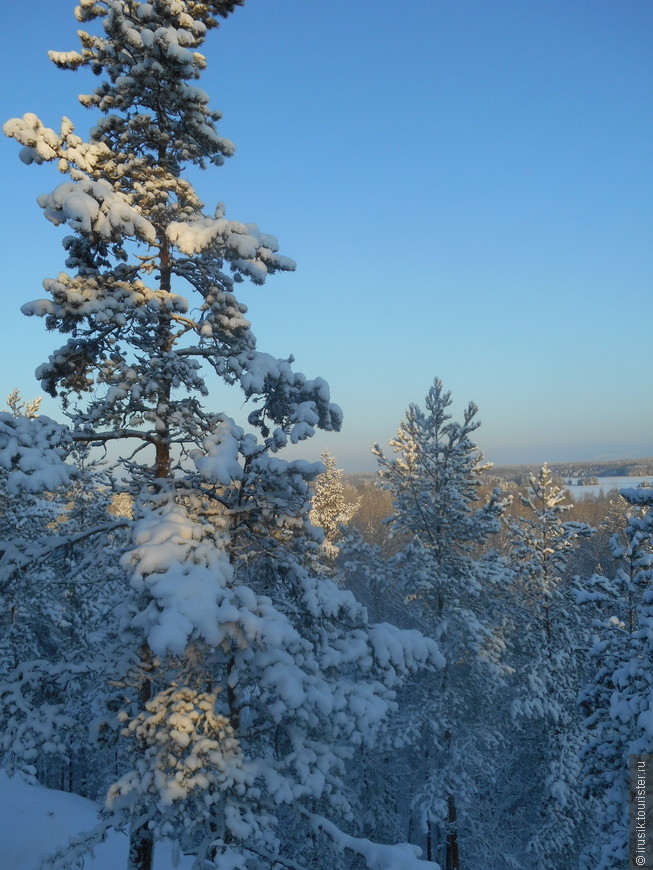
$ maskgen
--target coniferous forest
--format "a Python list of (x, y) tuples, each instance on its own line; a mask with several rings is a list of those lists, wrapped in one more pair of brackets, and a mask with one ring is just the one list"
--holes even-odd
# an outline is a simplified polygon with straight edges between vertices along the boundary
[[(88, 69), (98, 77), (95, 90), (79, 98), (95, 119), (87, 139), (65, 118), (55, 130), (31, 113), (5, 122), (4, 133), (17, 141), (23, 164), (53, 163), (64, 179), (37, 201), (48, 221), (67, 228), (62, 259), (43, 283), (48, 297), (24, 303), (23, 314), (43, 320), (52, 350), (36, 373), (43, 391), (58, 400), (66, 424), (40, 414), (39, 403), (12, 394), (0, 419), (1, 551), (0, 564), (0, 791), (19, 781), (40, 795), (44, 787), (94, 801), (96, 818), (61, 841), (34, 829), (43, 869), (93, 868), (96, 847), (122, 840), (127, 870), (268, 870), (619, 870), (629, 865), (630, 756), (653, 752), (653, 490), (641, 486), (572, 506), (562, 481), (545, 465), (521, 487), (498, 487), (477, 445), (478, 409), (472, 401), (456, 421), (450, 394), (437, 377), (421, 403), (410, 403), (389, 450), (374, 447), (379, 473), (355, 487), (327, 452), (320, 463), (294, 457), (293, 448), (319, 431), (339, 431), (343, 417), (322, 377), (310, 378), (258, 347), (241, 290), (295, 268), (272, 234), (231, 215), (223, 203), (202, 204), (188, 178), (196, 167), (215, 173), (235, 148), (216, 129), (220, 116), (198, 84), (217, 28), (243, 0), (79, 0), (79, 50), (50, 55), (62, 70)], [(216, 379), (242, 395), (242, 420), (223, 413)]]

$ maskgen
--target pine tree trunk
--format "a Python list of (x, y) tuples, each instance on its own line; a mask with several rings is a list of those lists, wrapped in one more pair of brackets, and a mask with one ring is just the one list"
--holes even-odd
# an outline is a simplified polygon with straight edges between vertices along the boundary
[(141, 827), (131, 831), (130, 837), (129, 852), (127, 870), (152, 870), (153, 865), (154, 845), (154, 839), (152, 833), (145, 825)]
[[(155, 479), (166, 480), (170, 477), (171, 469), (170, 434), (168, 422), (169, 406), (171, 398), (171, 382), (162, 378), (159, 391), (157, 413), (163, 417), (164, 426), (155, 442)], [(160, 290), (166, 293), (171, 293), (171, 275), (169, 243), (164, 230), (159, 233), (160, 259)], [(165, 314), (160, 317), (157, 332), (159, 348), (162, 353), (170, 351), (174, 343), (170, 314)], [(163, 166), (165, 159), (165, 152), (160, 152), (159, 161)]]
[[(153, 866), (154, 846), (154, 838), (152, 832), (145, 823), (138, 827), (132, 827), (130, 834), (129, 850), (127, 870), (152, 870)], [(138, 696), (139, 702), (142, 710), (152, 695), (152, 686), (150, 673), (152, 666), (152, 654), (148, 645), (144, 642), (139, 649), (141, 663), (142, 675)]]
[(432, 827), (429, 821), (427, 828), (426, 841), (426, 860), (430, 862), (433, 861), (433, 848)]
[(448, 795), (448, 831), (446, 841), (446, 857), (445, 866), (446, 870), (460, 870), (459, 846), (457, 836), (457, 811), (455, 803), (455, 799), (453, 795)]

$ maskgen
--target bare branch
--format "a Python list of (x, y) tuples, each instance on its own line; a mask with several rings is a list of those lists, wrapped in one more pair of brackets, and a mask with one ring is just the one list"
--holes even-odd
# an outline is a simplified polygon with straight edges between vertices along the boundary
[(148, 433), (135, 430), (121, 428), (116, 430), (97, 433), (86, 433), (82, 432), (72, 433), (72, 437), (74, 441), (84, 443), (90, 443), (98, 441), (105, 442), (111, 440), (118, 440), (126, 438), (135, 438), (152, 443), (156, 442), (156, 437)]

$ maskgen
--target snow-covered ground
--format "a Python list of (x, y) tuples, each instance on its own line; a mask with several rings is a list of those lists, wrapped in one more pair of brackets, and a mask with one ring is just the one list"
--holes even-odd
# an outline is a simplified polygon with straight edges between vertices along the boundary
[[(40, 859), (58, 847), (66, 844), (70, 837), (93, 828), (97, 822), (96, 805), (82, 797), (27, 784), (17, 777), (10, 779), (0, 770), (0, 867), (4, 870), (34, 870)], [(94, 857), (85, 858), (84, 870), (123, 870), (127, 862), (127, 837), (113, 832), (106, 842), (96, 848)], [(164, 843), (158, 845), (155, 855), (155, 870), (190, 870), (192, 859), (182, 857), (177, 865), (173, 864), (170, 846)]]
[[(0, 870), (36, 870), (41, 859), (67, 843), (69, 838), (92, 829), (97, 823), (97, 806), (90, 801), (75, 795), (28, 784), (17, 777), (9, 778), (0, 770)], [(335, 842), (364, 856), (372, 870), (438, 870), (438, 865), (421, 860), (414, 855), (414, 847), (403, 845), (385, 846), (346, 836), (324, 818), (318, 826), (329, 831)], [(83, 870), (123, 870), (127, 862), (127, 839), (123, 834), (111, 833), (106, 841), (96, 848), (93, 856), (84, 857)], [(165, 842), (156, 844), (154, 870), (191, 870), (193, 858), (180, 856), (174, 861), (170, 844)], [(77, 865), (71, 865), (69, 870), (76, 870)]]
[(585, 497), (602, 495), (607, 495), (610, 491), (637, 487), (643, 484), (653, 486), (653, 477), (649, 476), (633, 477), (607, 476), (609, 477), (597, 477), (598, 484), (583, 486), (573, 485), (565, 487), (572, 501), (577, 501)]

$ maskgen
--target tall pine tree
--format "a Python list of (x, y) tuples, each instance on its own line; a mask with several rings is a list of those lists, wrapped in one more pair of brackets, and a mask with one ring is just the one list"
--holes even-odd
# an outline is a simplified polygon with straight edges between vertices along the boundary
[(584, 750), (585, 780), (588, 794), (597, 798), (592, 840), (584, 855), (581, 866), (586, 870), (608, 870), (612, 867), (634, 865), (636, 836), (629, 841), (629, 820), (634, 794), (629, 776), (629, 764), (632, 757), (653, 754), (653, 597), (651, 585), (653, 578), (653, 494), (648, 487), (621, 491), (628, 507), (625, 530), (612, 541), (613, 554), (619, 565), (615, 577), (595, 577), (590, 601), (599, 603), (603, 613), (596, 623), (600, 636), (592, 651), (594, 673), (582, 692), (582, 704), (587, 716), (588, 737)]
[(484, 826), (472, 821), (478, 812), (488, 780), (488, 757), (495, 740), (487, 715), (500, 678), (499, 648), (490, 617), (488, 589), (492, 581), (491, 563), (481, 558), (490, 535), (498, 530), (504, 503), (496, 490), (486, 499), (481, 498), (482, 472), (488, 467), (471, 436), (479, 426), (476, 404), (467, 405), (462, 422), (453, 421), (449, 412), (451, 395), (437, 378), (426, 396), (425, 410), (412, 403), (391, 445), (395, 455), (389, 458), (376, 446), (381, 486), (392, 494), (393, 512), (390, 522), (403, 547), (389, 563), (386, 583), (400, 588), (414, 623), (438, 642), (447, 662), (438, 678), (418, 678), (402, 701), (405, 726), (400, 741), (406, 749), (405, 761), (412, 755), (412, 832), (423, 843), (428, 856), (448, 870), (455, 870), (482, 857), (484, 850)]
[[(5, 123), (4, 131), (19, 142), (24, 163), (54, 162), (68, 179), (38, 201), (47, 219), (68, 226), (66, 271), (43, 282), (48, 296), (22, 308), (68, 338), (37, 371), (44, 390), (60, 398), (70, 418), (72, 443), (124, 446), (121, 466), (134, 510), (125, 544), (107, 539), (109, 526), (95, 526), (87, 535), (104, 543), (104, 562), (122, 569), (123, 593), (105, 640), (116, 721), (102, 730), (119, 735), (119, 771), (108, 791), (104, 821), (90, 841), (111, 827), (130, 831), (129, 870), (150, 870), (156, 839), (169, 836), (197, 858), (197, 867), (297, 866), (298, 857), (312, 866), (333, 866), (332, 848), (357, 852), (372, 866), (416, 867), (414, 849), (373, 850), (367, 840), (346, 835), (337, 827), (348, 819), (347, 764), (356, 746), (370, 742), (395, 702), (395, 690), (407, 673), (427, 662), (440, 663), (436, 645), (413, 632), (400, 632), (388, 625), (368, 626), (365, 610), (347, 593), (307, 572), (305, 554), (315, 547), (308, 517), (310, 485), (320, 466), (279, 457), (278, 451), (321, 430), (339, 430), (342, 416), (322, 378), (311, 380), (293, 370), (292, 362), (260, 352), (236, 289), (245, 278), (262, 285), (270, 274), (294, 268), (273, 239), (253, 224), (227, 219), (222, 204), (208, 214), (184, 174), (187, 167), (219, 166), (235, 147), (215, 129), (219, 117), (196, 82), (206, 62), (199, 50), (208, 33), (240, 0), (81, 0), (75, 11), (81, 24), (100, 22), (102, 30), (80, 31), (81, 51), (51, 53), (53, 62), (63, 69), (89, 69), (101, 78), (97, 87), (79, 100), (101, 115), (85, 141), (65, 118), (58, 133), (31, 114)], [(206, 409), (207, 371), (240, 390), (253, 409), (241, 427), (222, 412)], [(58, 866), (70, 867), (75, 851), (57, 857)]]
[(508, 851), (537, 870), (553, 867), (571, 870), (576, 867), (581, 846), (587, 835), (588, 806), (581, 793), (580, 756), (584, 733), (577, 697), (586, 676), (587, 651), (590, 644), (590, 631), (576, 600), (576, 584), (567, 567), (571, 551), (592, 531), (586, 524), (563, 520), (570, 507), (564, 489), (556, 484), (546, 463), (536, 475), (531, 475), (527, 493), (521, 497), (523, 513), (509, 523), (512, 536), (512, 583), (510, 589), (510, 662), (515, 672), (510, 687), (511, 696), (510, 713), (515, 730), (507, 747), (501, 804), (505, 813)]
[(345, 486), (342, 479), (343, 471), (337, 467), (335, 458), (326, 449), (321, 456), (325, 469), (316, 479), (313, 488), (312, 506), (310, 514), (311, 522), (323, 530), (324, 538), (322, 545), (323, 552), (329, 562), (333, 562), (338, 555), (340, 550), (337, 542), (341, 539), (343, 534), (342, 526), (350, 521), (357, 511), (360, 499), (348, 502), (345, 498)]

